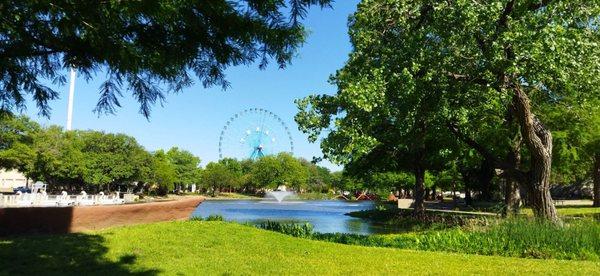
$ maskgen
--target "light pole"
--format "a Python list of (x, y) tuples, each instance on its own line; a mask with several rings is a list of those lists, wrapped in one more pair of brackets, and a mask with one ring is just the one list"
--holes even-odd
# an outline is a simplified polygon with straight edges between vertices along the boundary
[(72, 66), (70, 69), (70, 84), (69, 91), (67, 117), (66, 131), (72, 130), (72, 125), (73, 105), (74, 92), (75, 84), (76, 72), (74, 68)]

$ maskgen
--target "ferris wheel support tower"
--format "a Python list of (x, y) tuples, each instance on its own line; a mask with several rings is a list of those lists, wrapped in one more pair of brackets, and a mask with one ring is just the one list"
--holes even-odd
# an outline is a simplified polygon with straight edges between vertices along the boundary
[(75, 86), (76, 72), (75, 70), (72, 66), (70, 69), (70, 80), (69, 93), (67, 111), (67, 116), (66, 129), (67, 131), (72, 130), (72, 124), (73, 108), (74, 92)]

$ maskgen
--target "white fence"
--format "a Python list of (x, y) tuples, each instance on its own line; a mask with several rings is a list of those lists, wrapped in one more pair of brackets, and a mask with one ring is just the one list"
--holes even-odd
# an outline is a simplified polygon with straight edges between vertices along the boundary
[(31, 207), (72, 206), (97, 205), (102, 205), (121, 204), (125, 202), (116, 195), (106, 195), (102, 194), (96, 195), (89, 195), (85, 194), (77, 195), (68, 195), (64, 193), (60, 195), (48, 195), (44, 193), (22, 193), (24, 194), (8, 195), (0, 195), (0, 207)]

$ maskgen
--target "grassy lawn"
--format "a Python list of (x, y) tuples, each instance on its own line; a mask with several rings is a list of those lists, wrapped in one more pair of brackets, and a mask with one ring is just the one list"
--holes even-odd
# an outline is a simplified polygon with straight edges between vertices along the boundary
[(564, 275), (596, 274), (600, 269), (600, 262), (521, 259), (517, 258), (497, 257), (352, 246), (297, 238), (233, 223), (193, 221), (151, 224), (118, 228), (82, 234), (9, 238), (0, 240), (0, 275), (27, 274), (96, 274), (111, 275), (136, 274), (145, 275), (162, 274), (179, 275), (218, 274), (382, 274), (515, 274), (528, 273)]
[[(582, 206), (557, 206), (557, 211), (559, 215), (564, 216), (596, 216), (600, 215), (600, 207)], [(533, 215), (532, 209), (528, 208), (521, 209), (521, 213), (528, 215)]]

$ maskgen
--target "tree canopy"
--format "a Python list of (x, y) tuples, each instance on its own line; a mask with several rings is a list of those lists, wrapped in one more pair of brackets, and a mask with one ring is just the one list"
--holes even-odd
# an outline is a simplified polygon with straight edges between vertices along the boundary
[(6, 15), (0, 24), (0, 34), (3, 42), (0, 46), (0, 110), (20, 110), (25, 107), (27, 94), (33, 98), (41, 114), (46, 116), (50, 114), (49, 101), (59, 98), (59, 92), (43, 84), (45, 79), (60, 85), (65, 83), (64, 69), (73, 67), (87, 79), (92, 78), (96, 72), (103, 72), (107, 76), (100, 88), (96, 111), (112, 113), (120, 104), (123, 89), (131, 90), (132, 95), (140, 104), (140, 113), (148, 117), (153, 104), (163, 101), (166, 93), (180, 91), (194, 82), (193, 74), (204, 87), (216, 85), (228, 87), (224, 72), (228, 66), (245, 65), (258, 61), (260, 68), (264, 68), (271, 58), (282, 68), (289, 63), (295, 51), (304, 41), (305, 31), (300, 23), (310, 6), (328, 7), (330, 0), (300, 0), (278, 1), (265, 0), (157, 1), (109, 1), (91, 2), (78, 0), (62, 1), (7, 1), (0, 6), (1, 14)]
[(11, 169), (15, 169), (23, 171), (33, 156), (30, 145), (33, 141), (34, 134), (39, 131), (40, 126), (26, 117), (21, 116), (17, 117), (10, 115), (0, 115), (0, 168)]
[[(488, 1), (484, 4), (476, 1), (444, 1), (364, 0), (350, 20), (350, 34), (353, 50), (345, 66), (332, 77), (332, 81), (338, 88), (338, 94), (312, 96), (298, 101), (300, 111), (295, 119), (314, 142), (324, 130), (329, 130), (321, 145), (326, 156), (335, 161), (350, 164), (370, 156), (385, 156), (389, 158), (371, 158), (366, 164), (377, 165), (371, 161), (383, 160), (393, 163), (399, 160), (427, 169), (439, 158), (444, 159), (457, 153), (455, 141), (461, 141), (521, 182), (527, 188), (529, 201), (537, 216), (557, 220), (556, 212), (549, 194), (549, 186), (552, 158), (552, 134), (536, 114), (538, 105), (551, 101), (558, 101), (567, 105), (599, 97), (597, 88), (600, 83), (600, 56), (598, 20), (600, 13), (600, 4), (596, 1)], [(476, 143), (471, 134), (480, 140), (485, 133), (476, 132), (477, 128), (484, 126), (508, 142), (515, 136), (511, 134), (512, 123), (518, 126), (528, 157), (527, 167), (519, 167), (494, 157), (493, 151)], [(468, 119), (484, 113), (496, 114), (495, 125), (475, 124)], [(470, 122), (471, 133), (459, 132)], [(499, 151), (502, 155), (511, 151), (505, 148)], [(493, 143), (502, 146), (509, 142)]]

